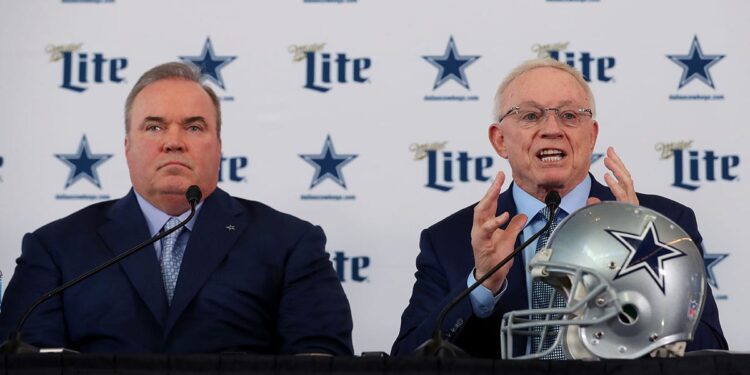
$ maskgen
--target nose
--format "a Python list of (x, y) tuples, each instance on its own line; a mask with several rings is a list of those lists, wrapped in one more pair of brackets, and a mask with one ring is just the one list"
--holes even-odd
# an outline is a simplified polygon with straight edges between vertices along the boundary
[(540, 132), (543, 137), (555, 137), (562, 136), (562, 125), (558, 116), (557, 112), (553, 110), (547, 109), (545, 112), (545, 117), (541, 123)]
[(165, 135), (163, 147), (164, 152), (181, 152), (185, 151), (186, 146), (183, 138), (183, 134), (179, 126), (169, 126), (165, 132)]

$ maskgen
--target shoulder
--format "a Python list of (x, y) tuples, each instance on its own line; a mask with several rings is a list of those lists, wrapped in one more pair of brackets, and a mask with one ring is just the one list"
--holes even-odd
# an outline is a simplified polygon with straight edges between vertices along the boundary
[[(692, 209), (678, 202), (660, 195), (640, 193), (636, 193), (640, 205), (652, 209), (666, 216), (672, 220), (679, 223), (683, 219), (694, 218), (694, 213)], [(603, 200), (616, 200), (609, 188), (596, 181), (591, 175), (592, 181), (591, 192), (591, 196), (599, 198)]]
[(447, 233), (459, 231), (469, 231), (472, 225), (474, 209), (477, 203), (471, 205), (457, 211), (448, 216), (425, 229), (425, 232), (436, 233)]
[(71, 233), (85, 231), (93, 231), (99, 225), (106, 220), (106, 215), (109, 210), (118, 200), (110, 200), (89, 205), (69, 215), (51, 222), (35, 230), (33, 234), (44, 236)]
[(280, 211), (268, 205), (261, 202), (232, 196), (227, 197), (232, 200), (234, 204), (240, 208), (246, 216), (248, 221), (255, 227), (268, 230), (289, 232), (290, 231), (307, 231), (316, 226), (308, 221), (302, 219), (291, 214)]
[(637, 195), (640, 205), (654, 210), (661, 213), (666, 216), (675, 221), (685, 215), (690, 215), (694, 216), (693, 210), (690, 208), (676, 201), (659, 195), (637, 193)]

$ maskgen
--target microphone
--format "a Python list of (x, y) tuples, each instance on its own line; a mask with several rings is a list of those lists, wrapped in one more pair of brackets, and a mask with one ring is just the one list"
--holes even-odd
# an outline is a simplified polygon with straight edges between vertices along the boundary
[(503, 259), (492, 268), (488, 272), (459, 294), (442, 309), (437, 318), (433, 336), (415, 350), (415, 356), (444, 357), (467, 357), (468, 355), (459, 347), (447, 340), (443, 339), (442, 326), (448, 312), (480, 285), (490, 277), (530, 244), (551, 227), (558, 207), (561, 201), (561, 197), (557, 191), (549, 191), (545, 197), (545, 203), (551, 212), (544, 227), (530, 237), (523, 243), (513, 250), (513, 252)]
[(46, 293), (40, 297), (27, 309), (19, 320), (14, 330), (10, 333), (9, 337), (0, 347), (0, 353), (39, 353), (40, 349), (21, 340), (21, 333), (23, 326), (31, 314), (38, 306), (44, 302), (105, 269), (115, 264), (179, 229), (185, 226), (192, 219), (195, 214), (195, 209), (202, 196), (199, 186), (191, 185), (187, 190), (185, 194), (186, 198), (190, 205), (191, 212), (186, 219), (171, 229), (164, 231), (107, 261), (77, 277)]

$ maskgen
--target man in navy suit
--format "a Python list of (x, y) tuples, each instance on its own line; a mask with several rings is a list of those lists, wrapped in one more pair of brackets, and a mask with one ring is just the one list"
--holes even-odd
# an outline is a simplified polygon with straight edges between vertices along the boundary
[(21, 335), (26, 342), (41, 347), (62, 347), (88, 352), (247, 352), (265, 354), (301, 354), (352, 355), (350, 306), (324, 249), (325, 236), (321, 228), (257, 202), (232, 197), (217, 187), (221, 152), (219, 99), (209, 87), (200, 84), (200, 73), (193, 67), (179, 63), (167, 63), (147, 71), (133, 87), (125, 106), (126, 127), (125, 150), (133, 189), (122, 199), (94, 204), (25, 236), (20, 258), (3, 300), (0, 318), (0, 333), (7, 336), (23, 312), (37, 297), (158, 233), (164, 227), (185, 219), (191, 210), (184, 194), (189, 185), (199, 185), (204, 198), (197, 208), (196, 216), (185, 228), (126, 259), (39, 306), (26, 323)]
[[(525, 62), (508, 75), (499, 88), (495, 100), (495, 122), (489, 126), (489, 139), (498, 154), (509, 161), (514, 182), (501, 194), (505, 175), (500, 171), (486, 194), (478, 203), (457, 212), (422, 232), (415, 283), (409, 304), (403, 314), (400, 332), (392, 348), (393, 355), (408, 355), (431, 337), (439, 313), (452, 299), (512, 252), (514, 247), (543, 227), (544, 217), (537, 216), (549, 191), (556, 190), (562, 197), (561, 210), (569, 214), (584, 206), (604, 200), (615, 200), (652, 208), (679, 224), (699, 246), (702, 242), (692, 209), (663, 197), (635, 193), (631, 176), (613, 149), (609, 147), (603, 164), (610, 170), (604, 177), (608, 187), (603, 186), (588, 173), (590, 162), (598, 132), (593, 95), (588, 85), (578, 72), (567, 65), (550, 59), (537, 59)], [(474, 357), (500, 357), (499, 335), (501, 318), (506, 312), (530, 308), (532, 283), (525, 267), (533, 256), (536, 247), (533, 242), (525, 251), (520, 253), (450, 311), (442, 325), (446, 338)], [(727, 349), (712, 291), (707, 287), (707, 298), (693, 341), (688, 343), (687, 350), (709, 349)], [(527, 354), (531, 349), (525, 340), (514, 340), (514, 356)]]

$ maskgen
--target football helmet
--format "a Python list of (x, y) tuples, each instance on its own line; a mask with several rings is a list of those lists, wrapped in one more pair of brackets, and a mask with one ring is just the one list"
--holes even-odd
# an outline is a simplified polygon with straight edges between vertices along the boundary
[[(707, 287), (703, 259), (697, 246), (683, 229), (662, 214), (647, 208), (616, 202), (603, 202), (580, 209), (563, 220), (551, 235), (546, 247), (537, 253), (529, 265), (531, 277), (549, 284), (567, 300), (564, 308), (530, 309), (505, 313), (501, 325), (501, 357), (505, 359), (541, 358), (559, 345), (568, 359), (636, 358), (651, 354), (681, 355), (686, 341), (691, 341), (701, 315)], [(560, 326), (554, 343), (549, 349), (532, 348), (529, 355), (513, 356), (513, 340), (539, 335), (544, 343), (547, 334), (553, 335), (551, 326)]]

